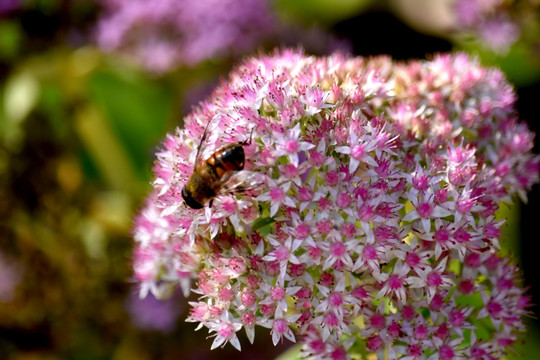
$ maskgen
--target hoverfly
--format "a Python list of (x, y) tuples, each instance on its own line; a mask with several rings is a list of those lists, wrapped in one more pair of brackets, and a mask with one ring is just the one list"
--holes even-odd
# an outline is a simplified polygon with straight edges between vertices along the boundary
[(244, 141), (231, 143), (220, 148), (212, 154), (206, 159), (202, 159), (209, 126), (212, 120), (206, 126), (200, 143), (197, 152), (193, 171), (182, 190), (182, 196), (186, 205), (193, 209), (201, 209), (208, 201), (211, 208), (213, 199), (219, 195), (241, 193), (250, 189), (261, 183), (261, 174), (255, 172), (243, 170), (245, 161), (245, 157), (244, 146), (251, 144), (252, 129), (250, 137)]

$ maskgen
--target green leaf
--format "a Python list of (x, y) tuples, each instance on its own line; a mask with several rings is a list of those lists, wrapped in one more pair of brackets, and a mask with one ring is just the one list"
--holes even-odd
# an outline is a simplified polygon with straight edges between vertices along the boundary
[(306, 23), (334, 23), (351, 17), (358, 13), (370, 4), (373, 0), (336, 0), (332, 1), (324, 0), (278, 0), (275, 2), (277, 11), (285, 21), (296, 22), (299, 20)]
[(133, 165), (128, 156), (125, 150), (100, 113), (95, 107), (89, 105), (80, 109), (76, 115), (75, 122), (75, 130), (84, 145), (94, 164), (99, 170), (101, 175), (109, 184), (112, 188), (134, 194), (146, 192), (140, 180), (136, 177)]
[(474, 331), (476, 335), (479, 340), (487, 340), (492, 338), (492, 335), (495, 330), (493, 324), (489, 318), (490, 317), (484, 317), (486, 318), (478, 319), (471, 319), (471, 323), (476, 327)]
[(300, 355), (301, 345), (299, 344), (293, 346), (286, 350), (286, 351), (276, 358), (276, 360), (293, 360), (301, 358), (300, 357)]
[(19, 52), (21, 45), (22, 36), (20, 28), (17, 22), (11, 21), (0, 21), (0, 59), (14, 59)]
[(149, 80), (135, 76), (124, 76), (111, 72), (98, 72), (89, 80), (89, 90), (91, 98), (95, 101), (104, 114), (112, 130), (118, 138), (133, 163), (137, 174), (141, 180), (148, 181), (151, 175), (150, 171), (153, 158), (153, 149), (166, 134), (168, 121), (172, 116), (173, 95), (171, 90)]
[(264, 218), (259, 218), (253, 222), (252, 231), (255, 231), (271, 224), (275, 221), (274, 218), (268, 217), (262, 217)]
[(510, 252), (511, 256), (515, 256), (516, 258), (520, 258), (520, 246), (519, 242), (520, 238), (520, 226), (519, 222), (520, 216), (520, 207), (513, 204), (511, 205), (503, 203), (495, 214), (497, 220), (504, 219), (505, 221), (501, 228), (502, 234), (501, 248), (506, 251)]
[(456, 302), (457, 305), (464, 306), (471, 306), (475, 308), (479, 308), (483, 306), (482, 297), (481, 299), (480, 293), (475, 293), (471, 295), (469, 295), (459, 296), (455, 298)]
[(540, 358), (540, 342), (537, 340), (540, 339), (540, 330), (539, 326), (538, 321), (529, 321), (527, 325), (527, 329), (526, 337), (522, 343), (522, 341), (518, 341), (515, 347), (515, 352), (510, 353), (508, 356), (509, 359), (518, 360), (536, 360)]

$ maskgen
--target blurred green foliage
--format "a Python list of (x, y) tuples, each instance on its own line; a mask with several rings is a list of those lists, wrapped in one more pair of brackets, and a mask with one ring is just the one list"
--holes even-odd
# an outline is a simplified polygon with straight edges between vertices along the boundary
[(351, 16), (351, 14), (357, 14), (372, 4), (374, 0), (336, 0), (332, 1), (324, 0), (275, 0), (275, 6), (280, 16), (292, 22), (316, 23), (329, 24), (335, 23)]
[(506, 54), (498, 54), (490, 50), (483, 47), (480, 42), (469, 39), (460, 39), (456, 44), (461, 49), (478, 56), (486, 66), (495, 66), (500, 68), (506, 75), (510, 82), (518, 86), (525, 86), (540, 82), (540, 54), (537, 49), (531, 48), (520, 42), (514, 44)]

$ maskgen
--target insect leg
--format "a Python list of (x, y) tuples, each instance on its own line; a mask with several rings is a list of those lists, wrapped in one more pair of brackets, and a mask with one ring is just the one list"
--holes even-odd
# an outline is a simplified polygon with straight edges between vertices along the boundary
[(242, 142), (242, 143), (239, 144), (243, 146), (245, 145), (249, 145), (251, 144), (252, 136), (254, 129), (253, 127), (251, 130), (250, 137)]

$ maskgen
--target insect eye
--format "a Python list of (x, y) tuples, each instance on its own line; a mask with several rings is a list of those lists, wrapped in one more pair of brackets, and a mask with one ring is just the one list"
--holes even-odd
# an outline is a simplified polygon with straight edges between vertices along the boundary
[(186, 187), (184, 185), (184, 188), (182, 190), (182, 196), (186, 204), (187, 205), (193, 209), (200, 209), (204, 206), (203, 205), (196, 201), (188, 191)]

